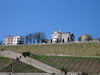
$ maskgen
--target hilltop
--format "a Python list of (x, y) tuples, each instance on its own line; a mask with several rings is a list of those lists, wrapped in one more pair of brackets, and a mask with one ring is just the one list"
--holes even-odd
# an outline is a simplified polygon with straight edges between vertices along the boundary
[(30, 52), (30, 53), (43, 55), (44, 54), (61, 54), (68, 55), (83, 56), (100, 56), (100, 43), (67, 43), (65, 44), (40, 44), (26, 45), (22, 45), (8, 46), (0, 46), (0, 49), (3, 50), (10, 50), (15, 51), (20, 53), (25, 52)]

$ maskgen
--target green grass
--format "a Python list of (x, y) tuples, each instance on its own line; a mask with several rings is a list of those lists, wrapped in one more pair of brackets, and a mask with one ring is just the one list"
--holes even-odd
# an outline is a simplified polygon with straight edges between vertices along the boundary
[(23, 52), (30, 52), (36, 54), (64, 54), (68, 55), (83, 56), (100, 56), (100, 43), (75, 43), (71, 44), (69, 43), (67, 44), (53, 44), (39, 45), (26, 45), (12, 46), (0, 46), (0, 49), (10, 50), (22, 53)]
[[(0, 72), (12, 72), (12, 70), (13, 68), (13, 72), (24, 73), (45, 73), (45, 72), (36, 68), (32, 66), (17, 60), (15, 60), (3, 57), (0, 57)], [(12, 63), (12, 68), (11, 66)]]
[(90, 57), (92, 58), (88, 57), (74, 57), (60, 56), (39, 56), (35, 55), (31, 57), (33, 58), (47, 64), (52, 66), (58, 69), (64, 68), (65, 69), (67, 70), (65, 71), (79, 72), (84, 72), (89, 74), (90, 75), (96, 74), (100, 73), (100, 58), (94, 58)]
[(0, 57), (0, 69), (4, 68), (5, 67), (11, 63), (13, 61), (11, 59), (3, 57)]

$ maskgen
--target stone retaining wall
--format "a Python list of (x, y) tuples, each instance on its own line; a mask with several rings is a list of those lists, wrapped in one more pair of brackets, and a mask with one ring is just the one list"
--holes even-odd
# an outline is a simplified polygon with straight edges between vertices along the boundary
[[(1, 74), (0, 72), (0, 75), (89, 75), (87, 74), (80, 74), (82, 73), (78, 74), (76, 72), (74, 73), (69, 72), (68, 74), (58, 74), (46, 73), (6, 73), (2, 72)], [(98, 74), (92, 74), (95, 75), (100, 75), (100, 73)]]
[(57, 74), (45, 73), (0, 73), (0, 75), (64, 75), (62, 74)]

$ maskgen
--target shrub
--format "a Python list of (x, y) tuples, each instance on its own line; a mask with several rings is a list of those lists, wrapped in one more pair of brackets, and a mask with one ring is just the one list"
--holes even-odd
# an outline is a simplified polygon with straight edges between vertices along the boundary
[(23, 52), (22, 54), (24, 57), (29, 56), (30, 58), (30, 52)]
[(79, 36), (78, 41), (82, 41), (82, 37), (80, 37)]
[(19, 61), (19, 58), (17, 56), (16, 61)]
[(67, 73), (67, 72), (65, 68), (62, 68), (60, 69), (62, 73), (63, 71), (66, 75)]
[(4, 51), (6, 49), (1, 49), (1, 51)]

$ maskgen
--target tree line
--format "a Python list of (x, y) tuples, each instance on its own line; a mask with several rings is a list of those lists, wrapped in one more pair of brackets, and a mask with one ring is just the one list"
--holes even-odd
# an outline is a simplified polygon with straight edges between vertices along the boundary
[(36, 33), (31, 33), (24, 36), (22, 36), (22, 38), (21, 42), (24, 44), (34, 44), (39, 43), (37, 44), (42, 43), (42, 39), (43, 41), (46, 37), (44, 32), (34, 32)]

